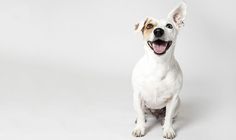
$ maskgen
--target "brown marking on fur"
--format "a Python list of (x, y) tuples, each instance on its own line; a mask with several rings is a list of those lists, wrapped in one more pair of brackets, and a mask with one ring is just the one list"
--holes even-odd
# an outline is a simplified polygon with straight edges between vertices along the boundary
[(146, 23), (148, 19), (148, 17), (144, 22), (142, 29), (141, 30), (143, 34), (144, 32), (144, 30)]
[[(142, 31), (144, 39), (147, 39), (153, 31), (153, 30), (157, 25), (157, 23), (151, 19), (147, 18), (144, 23), (144, 25), (141, 31)], [(148, 29), (146, 28), (148, 24), (152, 24), (154, 26), (150, 29)]]

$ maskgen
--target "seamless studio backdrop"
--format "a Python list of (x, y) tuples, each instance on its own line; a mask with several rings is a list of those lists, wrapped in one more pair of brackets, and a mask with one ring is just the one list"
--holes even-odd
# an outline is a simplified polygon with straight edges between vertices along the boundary
[[(0, 0), (0, 139), (9, 140), (37, 140), (46, 139), (71, 140), (76, 139), (90, 140), (94, 139), (135, 140), (131, 133), (134, 127), (135, 113), (132, 106), (132, 90), (130, 80), (132, 68), (144, 53), (141, 35), (134, 34), (134, 24), (148, 16), (159, 18), (165, 17), (180, 1), (153, 0), (142, 0), (138, 1), (132, 0), (58, 0), (24, 0)], [(188, 8), (185, 27), (179, 33), (175, 54), (183, 70), (184, 76), (184, 86), (181, 94), (182, 102), (181, 111), (174, 126), (177, 131), (176, 140), (187, 139), (191, 140), (206, 139), (213, 139), (217, 140), (235, 138), (234, 126), (236, 115), (235, 105), (236, 89), (236, 54), (235, 37), (236, 27), (235, 6), (236, 2), (232, 0), (219, 1), (211, 0), (186, 0)], [(160, 123), (154, 119), (150, 118), (147, 124), (147, 134), (142, 140), (162, 139), (162, 131)]]

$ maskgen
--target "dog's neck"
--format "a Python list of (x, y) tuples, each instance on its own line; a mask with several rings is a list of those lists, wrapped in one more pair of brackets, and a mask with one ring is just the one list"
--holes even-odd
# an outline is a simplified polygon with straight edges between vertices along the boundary
[(145, 46), (144, 44), (145, 54), (143, 54), (147, 57), (150, 62), (158, 64), (171, 64), (171, 62), (175, 59), (174, 56), (174, 52), (175, 44), (172, 44), (171, 48), (172, 46), (173, 48), (168, 50), (165, 54), (161, 55), (158, 55), (153, 52), (154, 51), (150, 49), (147, 43)]

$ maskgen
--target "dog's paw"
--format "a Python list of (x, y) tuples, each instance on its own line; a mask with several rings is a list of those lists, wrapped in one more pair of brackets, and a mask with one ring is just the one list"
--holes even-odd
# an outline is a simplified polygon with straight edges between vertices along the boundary
[(163, 137), (168, 139), (172, 139), (175, 138), (175, 133), (172, 127), (166, 127), (168, 128), (164, 128), (163, 133)]
[(132, 134), (133, 136), (138, 137), (143, 137), (145, 132), (145, 129), (140, 127), (136, 127), (133, 131)]

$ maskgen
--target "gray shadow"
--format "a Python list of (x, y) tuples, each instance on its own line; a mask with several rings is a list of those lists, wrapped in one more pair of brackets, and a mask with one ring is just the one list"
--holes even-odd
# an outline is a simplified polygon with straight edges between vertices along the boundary
[(214, 104), (213, 103), (209, 97), (212, 96), (209, 94), (214, 93), (218, 92), (213, 90), (215, 89), (211, 87), (213, 86), (208, 84), (208, 83), (201, 81), (190, 81), (190, 82), (186, 84), (184, 91), (183, 96), (180, 95), (181, 100), (182, 99), (179, 113), (174, 124), (174, 127), (176, 131), (177, 132), (183, 128), (190, 126), (190, 125), (199, 121), (201, 121), (202, 118), (205, 118), (211, 116), (211, 112)]

